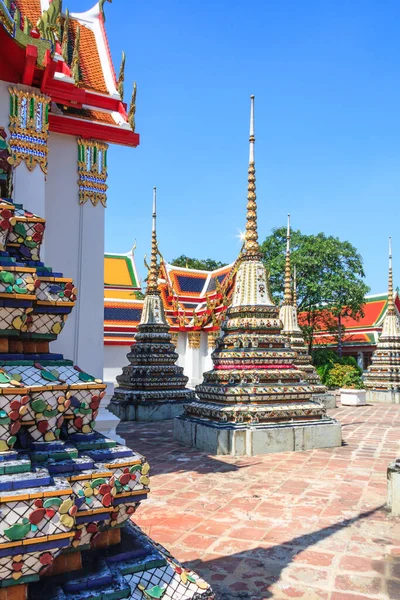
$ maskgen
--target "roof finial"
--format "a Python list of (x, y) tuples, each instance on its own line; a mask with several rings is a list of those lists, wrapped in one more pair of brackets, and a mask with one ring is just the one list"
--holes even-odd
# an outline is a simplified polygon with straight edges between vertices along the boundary
[(291, 284), (291, 276), (290, 253), (290, 214), (288, 214), (287, 227), (287, 233), (286, 237), (287, 241), (286, 246), (285, 274), (284, 293), (284, 304), (290, 305), (292, 301)]
[(293, 305), (296, 309), (297, 307), (297, 282), (296, 271), (296, 267), (294, 264), (293, 271)]
[(158, 293), (158, 283), (159, 267), (157, 259), (158, 254), (158, 250), (156, 230), (156, 187), (153, 188), (153, 202), (152, 225), (152, 234), (151, 257), (150, 265), (147, 284), (147, 292), (154, 293)]
[(387, 313), (391, 314), (395, 314), (396, 310), (395, 309), (393, 289), (393, 284), (392, 261), (392, 240), (389, 236), (389, 266), (388, 289), (388, 296)]
[(250, 135), (249, 139), (250, 145), (248, 175), (247, 213), (246, 219), (245, 248), (246, 254), (255, 254), (259, 253), (258, 235), (257, 228), (257, 219), (256, 188), (255, 166), (254, 147), (255, 142), (254, 127), (254, 95), (251, 95), (251, 102), (250, 127)]

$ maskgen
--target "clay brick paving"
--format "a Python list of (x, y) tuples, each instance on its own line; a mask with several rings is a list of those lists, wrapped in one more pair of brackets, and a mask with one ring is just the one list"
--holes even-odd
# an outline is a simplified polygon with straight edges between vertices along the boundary
[(400, 406), (375, 406), (342, 408), (329, 412), (342, 423), (344, 444), (341, 448), (243, 458), (212, 457), (175, 443), (172, 438), (172, 422), (144, 424), (124, 423), (117, 429), (131, 447), (146, 455), (152, 466), (151, 495), (135, 514), (135, 521), (156, 540), (168, 548), (177, 558), (196, 570), (214, 586), (218, 600), (283, 598), (322, 599), (327, 600), (400, 599), (400, 519), (394, 519), (385, 511), (387, 466), (400, 452)]

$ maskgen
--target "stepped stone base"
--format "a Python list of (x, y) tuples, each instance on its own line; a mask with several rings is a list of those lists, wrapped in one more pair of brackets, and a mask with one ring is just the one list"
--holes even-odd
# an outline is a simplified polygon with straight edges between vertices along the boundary
[(336, 408), (336, 397), (334, 394), (328, 393), (325, 393), (321, 394), (313, 394), (312, 399), (317, 401), (323, 404), (324, 407), (328, 409), (332, 409)]
[(126, 401), (111, 401), (107, 409), (122, 421), (140, 421), (144, 422), (157, 421), (172, 419), (182, 414), (184, 409), (184, 405), (188, 403), (188, 399), (181, 400), (157, 401), (134, 402), (127, 399)]
[(377, 403), (396, 404), (400, 404), (400, 391), (387, 391), (367, 390), (367, 403)]
[(217, 423), (189, 417), (181, 416), (174, 421), (174, 437), (177, 441), (214, 455), (250, 456), (262, 454), (291, 451), (303, 451), (318, 448), (336, 447), (341, 445), (341, 425), (337, 421), (327, 418), (320, 421), (279, 424), (265, 424), (253, 425)]
[(398, 459), (388, 467), (387, 474), (387, 501), (388, 507), (391, 511), (394, 516), (400, 516), (400, 459)]

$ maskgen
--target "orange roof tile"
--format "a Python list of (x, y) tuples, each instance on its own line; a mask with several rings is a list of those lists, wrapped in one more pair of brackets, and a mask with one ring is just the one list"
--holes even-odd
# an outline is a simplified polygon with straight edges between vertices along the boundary
[(16, 0), (16, 3), (21, 13), (22, 19), (26, 16), (32, 24), (35, 26), (42, 13), (40, 0)]
[(118, 126), (110, 113), (106, 113), (101, 111), (97, 111), (89, 109), (80, 109), (72, 107), (60, 107), (64, 114), (68, 116), (76, 117), (81, 119), (99, 122), (109, 124), (116, 126)]
[(87, 27), (81, 24), (76, 19), (70, 19), (70, 33), (72, 46), (74, 45), (76, 32), (78, 25), (80, 28), (80, 43), (79, 60), (81, 76), (81, 84), (84, 88), (98, 92), (108, 94), (108, 90), (105, 81), (95, 37), (93, 31)]

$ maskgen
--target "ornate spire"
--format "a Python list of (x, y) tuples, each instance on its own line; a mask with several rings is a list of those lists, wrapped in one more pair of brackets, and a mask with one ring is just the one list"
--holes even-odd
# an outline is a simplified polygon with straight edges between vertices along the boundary
[(69, 38), (68, 40), (69, 28), (69, 12), (68, 7), (65, 12), (62, 40), (62, 55), (64, 60), (67, 65), (68, 63), (68, 46)]
[(136, 123), (135, 119), (136, 111), (136, 104), (137, 86), (136, 82), (134, 82), (132, 95), (130, 107), (128, 115), (128, 121), (131, 128), (134, 133), (135, 131), (135, 127)]
[(248, 176), (247, 212), (246, 218), (245, 251), (247, 255), (252, 254), (250, 255), (258, 254), (259, 250), (257, 226), (257, 215), (256, 192), (255, 160), (254, 153), (255, 138), (254, 131), (254, 95), (251, 95), (251, 102), (250, 127), (250, 135), (249, 139), (250, 147), (249, 159)]
[(292, 304), (291, 279), (290, 251), (290, 214), (288, 214), (287, 229), (287, 233), (286, 240), (287, 238), (286, 249), (285, 272), (284, 295), (284, 304), (288, 305)]
[(388, 297), (387, 314), (396, 314), (396, 310), (394, 302), (393, 282), (392, 261), (392, 241), (390, 236), (389, 238), (389, 264), (388, 287)]
[(157, 259), (158, 253), (158, 248), (156, 230), (156, 186), (153, 189), (153, 203), (152, 226), (152, 234), (151, 257), (150, 266), (149, 270), (147, 286), (147, 293), (158, 293), (158, 281), (159, 267)]
[(294, 266), (293, 271), (293, 293), (292, 297), (293, 301), (293, 305), (297, 310), (297, 285), (296, 270), (296, 266)]
[(124, 50), (122, 53), (122, 59), (119, 74), (117, 85), (117, 89), (121, 99), (121, 101), (123, 101), (124, 93), (124, 88), (125, 70), (125, 66), (126, 56)]

